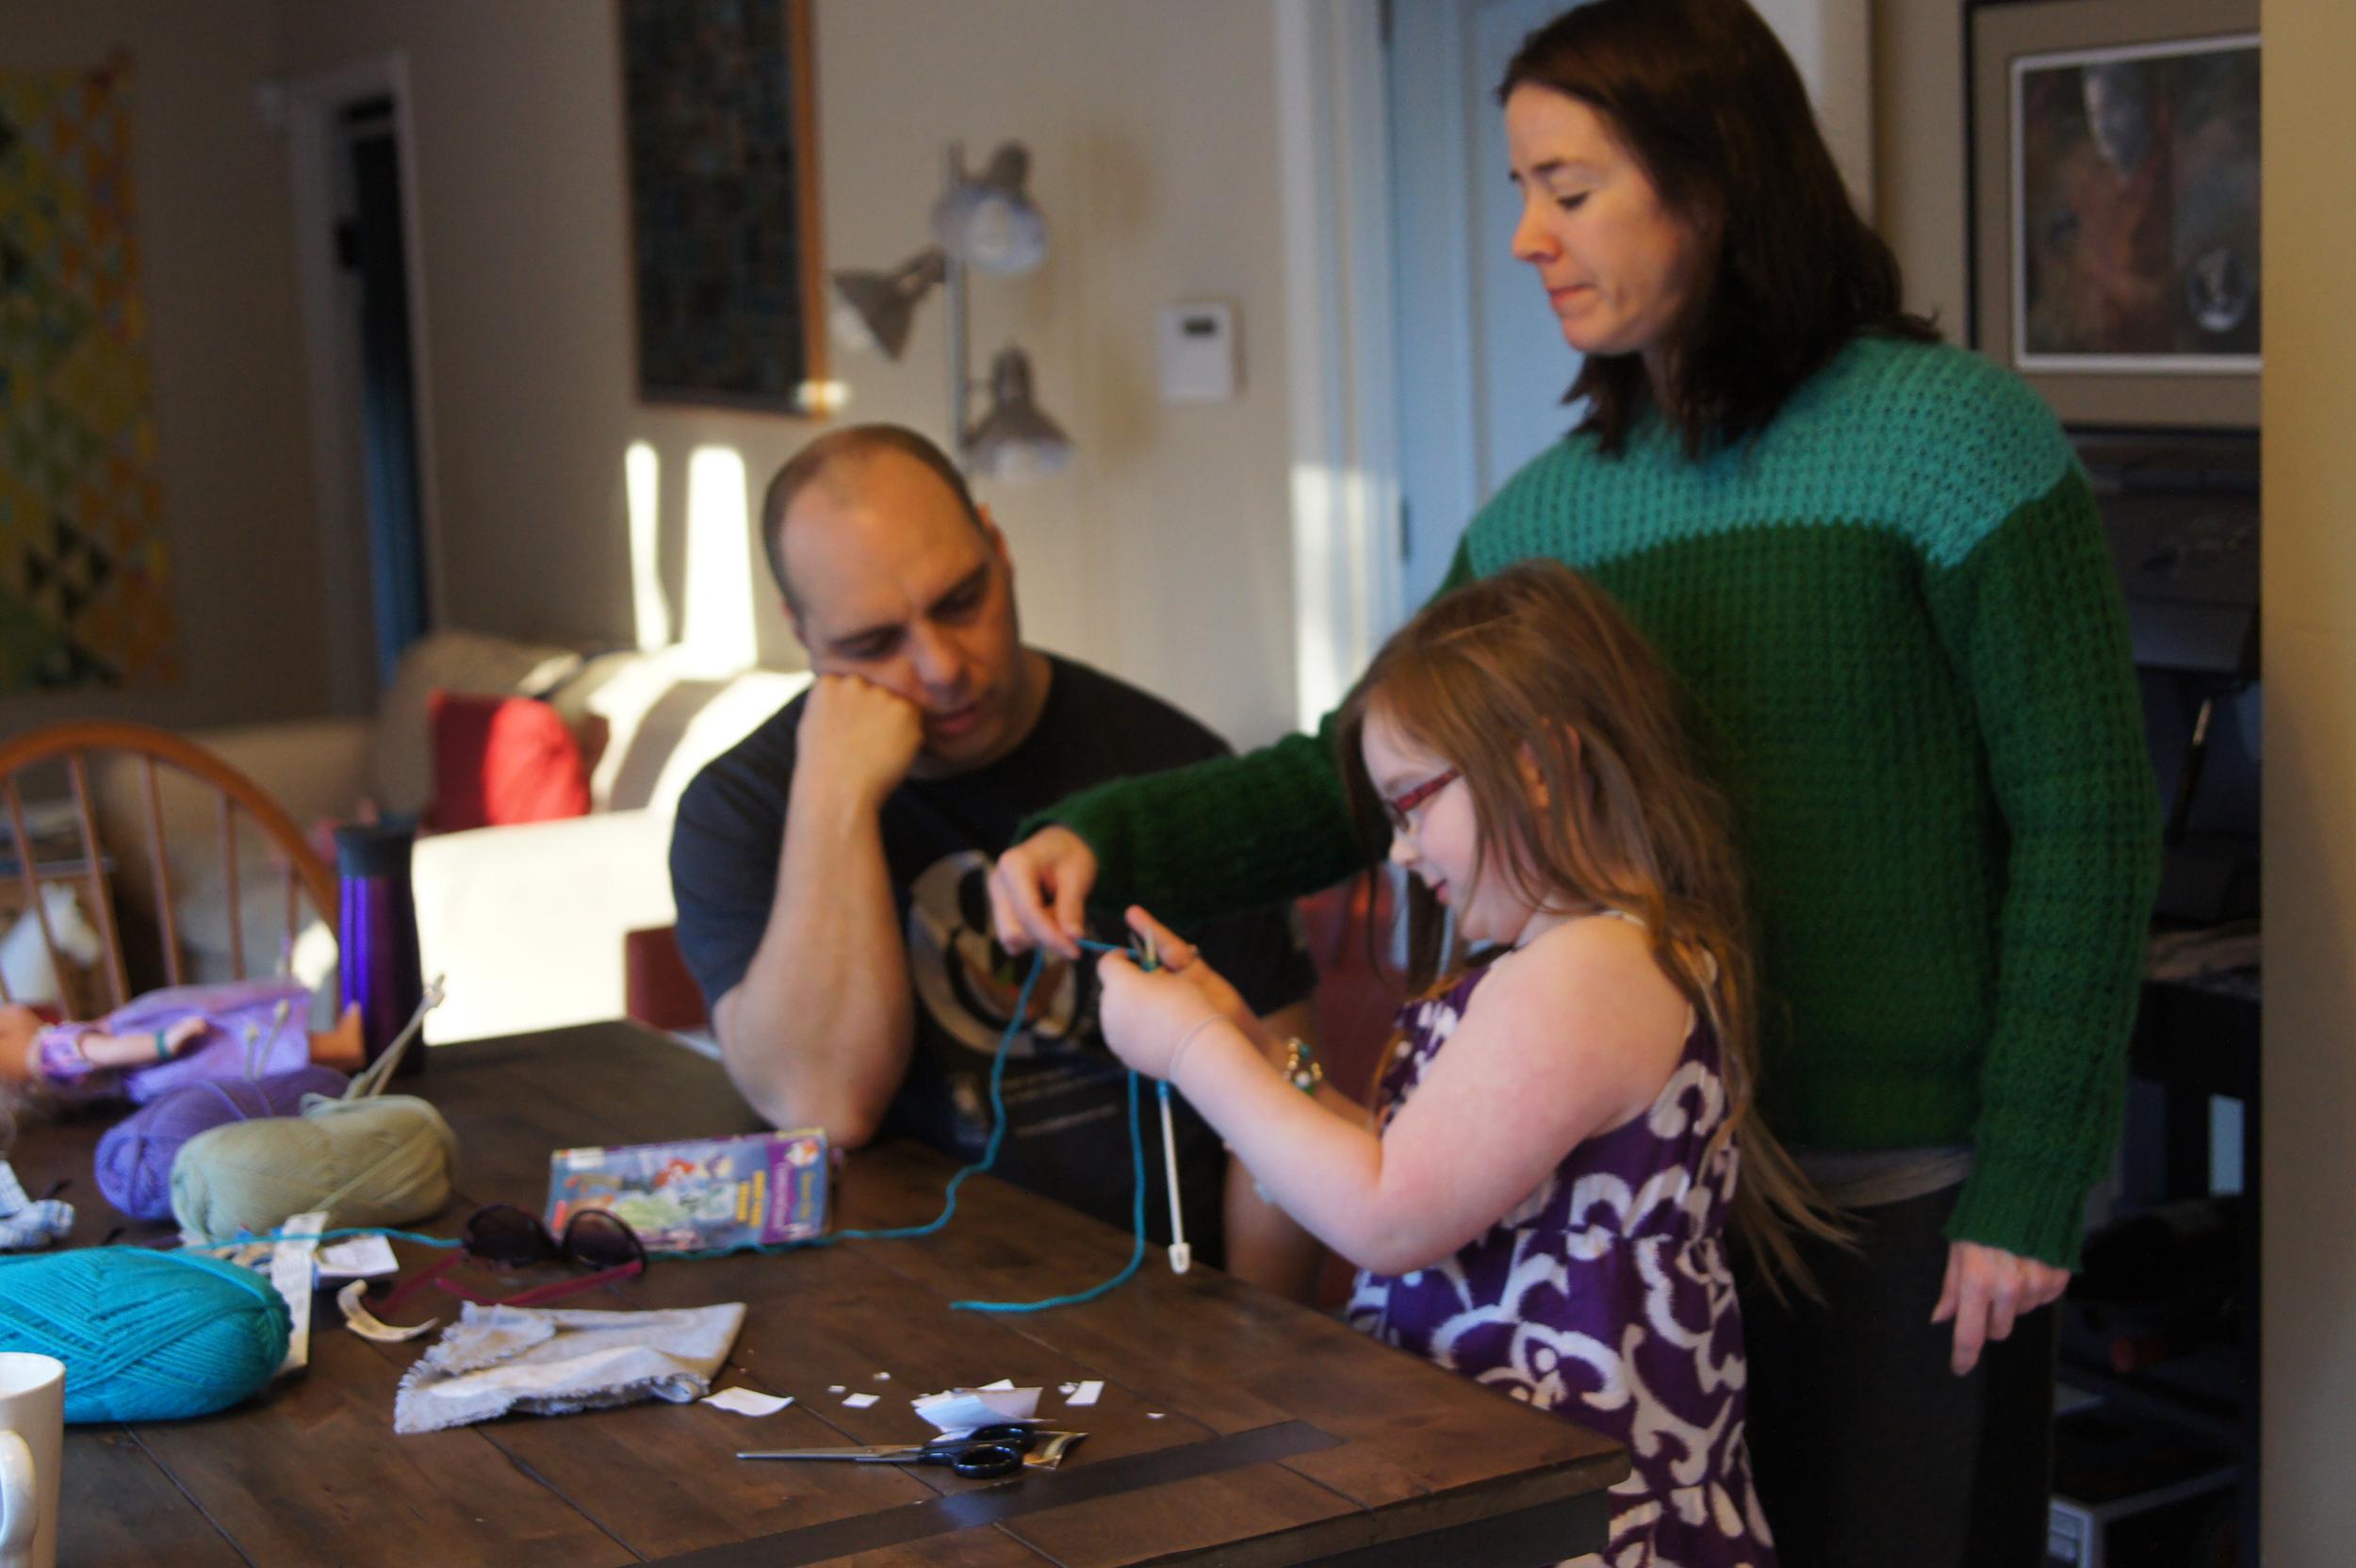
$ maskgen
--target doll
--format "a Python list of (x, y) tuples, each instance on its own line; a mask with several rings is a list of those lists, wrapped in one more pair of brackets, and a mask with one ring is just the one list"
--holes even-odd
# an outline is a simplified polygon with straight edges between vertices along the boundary
[(161, 988), (140, 996), (94, 1021), (50, 1022), (30, 1006), (0, 1004), (0, 1083), (50, 1088), (72, 1100), (93, 1100), (122, 1094), (142, 1104), (181, 1084), (206, 1078), (256, 1077), (313, 1063), (349, 1071), (361, 1066), (364, 1054), (358, 1009), (348, 1004), (331, 1029), (311, 1032), (293, 1021), (310, 1013), (311, 989), (297, 979), (281, 977)]

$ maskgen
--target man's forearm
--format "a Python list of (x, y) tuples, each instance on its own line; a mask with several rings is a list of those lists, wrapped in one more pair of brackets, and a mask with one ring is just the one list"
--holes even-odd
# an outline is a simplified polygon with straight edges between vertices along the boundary
[(749, 1102), (774, 1126), (823, 1126), (837, 1144), (855, 1147), (872, 1137), (906, 1070), (914, 1032), (913, 1000), (875, 806), (816, 780), (797, 777), (786, 825), (777, 892), (766, 929), (743, 982), (725, 998), (715, 1017), (727, 1069)]

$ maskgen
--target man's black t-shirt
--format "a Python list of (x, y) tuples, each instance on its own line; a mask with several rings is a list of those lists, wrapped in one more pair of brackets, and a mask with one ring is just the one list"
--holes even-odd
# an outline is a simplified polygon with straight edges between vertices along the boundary
[[(987, 768), (948, 778), (906, 780), (882, 806), (882, 835), (915, 997), (916, 1036), (908, 1071), (890, 1108), (884, 1133), (911, 1135), (962, 1159), (978, 1158), (990, 1130), (988, 1070), (1032, 960), (1008, 956), (992, 939), (986, 875), (1023, 818), (1083, 788), (1226, 754), (1215, 734), (1169, 704), (1084, 665), (1051, 655), (1051, 682), (1039, 724), (1017, 748)], [(1097, 1026), (1094, 962), (1072, 966), (1051, 956), (1033, 991), (1030, 1024), (1012, 1039), (1002, 1089), (1009, 1126), (994, 1173), (1122, 1228), (1131, 1227), (1132, 1186), (1123, 1069), (1104, 1047)], [(699, 774), (680, 799), (670, 854), (679, 946), (709, 1002), (741, 983), (771, 916), (803, 698), (797, 698)], [(1315, 978), (1284, 911), (1261, 911), (1186, 934), (1262, 1015), (1306, 996)], [(1226, 1157), (1217, 1137), (1182, 1100), (1175, 1102), (1188, 1240), (1209, 1262), (1223, 1256), (1220, 1190)], [(1158, 1120), (1148, 1084), (1141, 1097), (1151, 1234), (1169, 1239)]]

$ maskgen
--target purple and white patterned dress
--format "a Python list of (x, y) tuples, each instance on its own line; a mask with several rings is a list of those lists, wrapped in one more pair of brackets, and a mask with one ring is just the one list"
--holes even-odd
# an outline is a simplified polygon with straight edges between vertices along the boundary
[[(1744, 1439), (1746, 1369), (1741, 1315), (1721, 1240), (1739, 1165), (1731, 1144), (1710, 1155), (1708, 1143), (1727, 1110), (1714, 1031), (1697, 1020), (1675, 1071), (1644, 1116), (1577, 1146), (1535, 1191), (1485, 1233), (1439, 1265), (1399, 1277), (1360, 1272), (1346, 1316), (1361, 1331), (1627, 1444), (1634, 1460), (1631, 1476), (1614, 1488), (1608, 1568), (1776, 1568), (1771, 1534), (1757, 1503)], [(1457, 1025), (1486, 969), (1401, 1013), (1402, 1040), (1382, 1072), (1382, 1121), (1387, 1126)]]

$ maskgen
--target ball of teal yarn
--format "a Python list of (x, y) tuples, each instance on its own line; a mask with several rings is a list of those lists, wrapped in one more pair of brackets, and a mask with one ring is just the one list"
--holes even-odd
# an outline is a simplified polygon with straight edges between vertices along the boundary
[(205, 1414), (237, 1404), (265, 1387), (286, 1353), (291, 1325), (286, 1302), (261, 1274), (200, 1254), (101, 1247), (0, 1261), (0, 1349), (54, 1356), (65, 1364), (65, 1420), (70, 1423), (169, 1419)]

